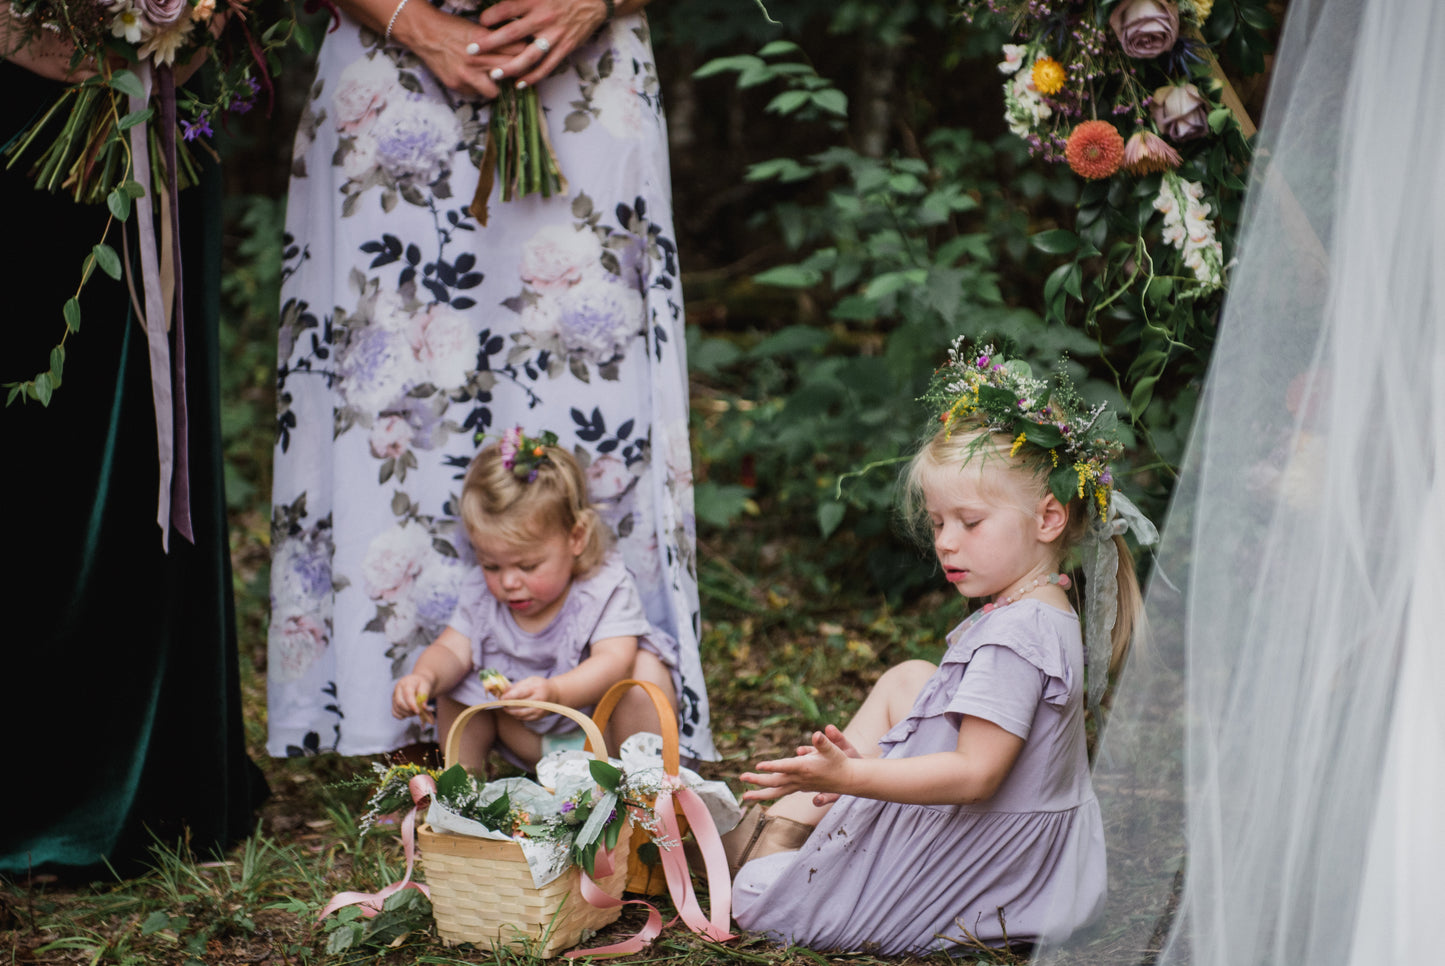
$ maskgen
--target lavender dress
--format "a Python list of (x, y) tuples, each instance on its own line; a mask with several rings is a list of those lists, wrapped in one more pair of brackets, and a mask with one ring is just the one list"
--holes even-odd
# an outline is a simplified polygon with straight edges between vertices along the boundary
[[(461, 585), (458, 605), (447, 624), (470, 640), (473, 671), (495, 669), (514, 682), (530, 676), (552, 677), (575, 668), (590, 655), (591, 643), (616, 637), (636, 636), (640, 648), (654, 654), (672, 670), (674, 688), (680, 688), (677, 643), (671, 636), (653, 626), (647, 618), (635, 583), (617, 551), (612, 549), (593, 573), (573, 581), (561, 610), (543, 630), (533, 633), (521, 628), (504, 605), (491, 595), (480, 568), (470, 568)], [(494, 700), (472, 672), (448, 695), (466, 705), (487, 703)], [(559, 715), (550, 715), (540, 720), (523, 722), (529, 729), (542, 735), (576, 730), (577, 724)]]
[(879, 741), (886, 758), (901, 758), (954, 750), (963, 713), (982, 717), (1027, 740), (1014, 766), (993, 799), (973, 805), (921, 806), (845, 797), (836, 803), (800, 851), (763, 857), (742, 867), (734, 885), (735, 917), (742, 927), (817, 950), (870, 950), (886, 954), (933, 951), (959, 942), (967, 931), (983, 942), (1025, 941), (1061, 937), (1091, 919), (1102, 906), (1106, 887), (1105, 856), (1101, 816), (1089, 776), (1085, 745), (1081, 635), (1075, 615), (1029, 599), (962, 622), (948, 637), (950, 647), (906, 718)]

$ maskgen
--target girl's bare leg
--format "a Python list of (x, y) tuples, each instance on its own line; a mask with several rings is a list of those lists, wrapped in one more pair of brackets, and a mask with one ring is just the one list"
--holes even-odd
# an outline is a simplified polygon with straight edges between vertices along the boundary
[[(913, 660), (894, 666), (882, 675), (859, 710), (843, 731), (844, 736), (862, 757), (880, 757), (878, 741), (899, 722), (906, 718), (925, 683), (937, 669), (935, 665), (923, 660)], [(783, 797), (767, 807), (768, 815), (794, 820), (806, 825), (816, 825), (829, 811), (832, 805), (814, 805), (812, 793), (797, 792)]]
[[(479, 713), (471, 717), (465, 725), (458, 747), (457, 760), (446, 764), (461, 764), (471, 773), (484, 776), (487, 759), (497, 734), (496, 713)], [(444, 755), (453, 723), (467, 706), (445, 695), (437, 696), (437, 731)]]
[[(615, 753), (624, 739), (640, 732), (660, 733), (661, 726), (653, 703), (641, 688), (631, 688), (620, 700), (610, 719), (604, 736), (610, 750)], [(657, 656), (649, 652), (638, 650), (631, 674), (632, 678), (652, 683), (662, 690), (675, 714), (677, 700), (670, 670)]]

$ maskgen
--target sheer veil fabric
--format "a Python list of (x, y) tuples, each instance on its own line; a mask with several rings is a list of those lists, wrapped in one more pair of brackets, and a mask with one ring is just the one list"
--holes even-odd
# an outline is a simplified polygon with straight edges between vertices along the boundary
[(1044, 961), (1226, 965), (1438, 962), (1437, 919), (1445, 891), (1445, 706), (1438, 698), (1445, 673), (1445, 289), (1445, 4), (1435, 0), (1294, 0), (1289, 4), (1246, 206), (1240, 250), (1197, 420), (1147, 596), (1149, 629), (1120, 681), (1094, 774), (1109, 837), (1111, 904), (1092, 931), (1038, 953)]

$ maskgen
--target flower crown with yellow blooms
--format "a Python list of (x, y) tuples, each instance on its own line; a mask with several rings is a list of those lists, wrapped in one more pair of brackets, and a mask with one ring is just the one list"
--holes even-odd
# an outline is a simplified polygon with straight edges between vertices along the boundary
[(1049, 490), (1065, 506), (1074, 496), (1083, 499), (1104, 519), (1108, 519), (1113, 482), (1110, 464), (1124, 449), (1117, 437), (1118, 417), (1102, 403), (1090, 409), (1061, 373), (1051, 381), (1035, 378), (1026, 361), (1005, 359), (990, 345), (972, 349), (962, 338), (949, 349), (949, 362), (935, 372), (924, 400), (934, 408), (946, 432), (950, 433), (963, 421), (973, 421), (994, 432), (1013, 437), (1010, 456), (1022, 455), (1047, 470)]

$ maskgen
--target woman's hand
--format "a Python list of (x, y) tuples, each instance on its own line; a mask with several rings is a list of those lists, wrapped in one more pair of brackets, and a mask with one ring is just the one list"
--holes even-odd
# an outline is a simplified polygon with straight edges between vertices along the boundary
[[(410, 0), (393, 23), (393, 37), (418, 56), (442, 85), (465, 96), (493, 99), (501, 92), (496, 81), (504, 76), (504, 67), (526, 54), (525, 40), (494, 37), (495, 32), (470, 20), (447, 13), (424, 0)], [(351, 11), (352, 4), (342, 3)]]
[(604, 0), (502, 0), (481, 12), (480, 19), (483, 26), (494, 29), (475, 39), (482, 53), (511, 49), (517, 44), (524, 44), (523, 48), (508, 58), (494, 78), (514, 77), (518, 87), (534, 85), (555, 71), (576, 48), (592, 36), (607, 18), (607, 6)]
[(768, 801), (799, 791), (815, 792), (814, 804), (823, 805), (834, 800), (850, 786), (853, 762), (863, 758), (836, 727), (829, 725), (826, 731), (814, 732), (811, 746), (801, 746), (796, 757), (760, 762), (756, 771), (739, 775), (741, 781), (761, 787), (743, 793), (743, 801)]

